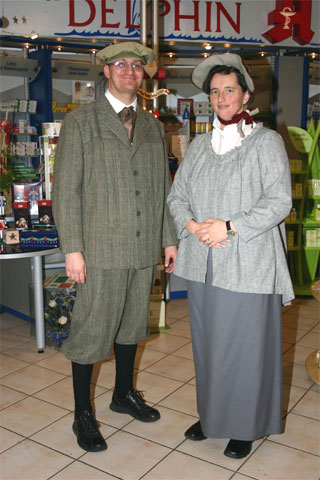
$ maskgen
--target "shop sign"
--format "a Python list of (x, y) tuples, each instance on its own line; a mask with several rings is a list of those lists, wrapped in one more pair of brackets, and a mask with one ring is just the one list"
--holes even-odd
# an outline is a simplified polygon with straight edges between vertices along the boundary
[(27, 77), (32, 82), (37, 75), (39, 70), (38, 64), (38, 60), (26, 59), (18, 57), (0, 56), (0, 76), (2, 75), (6, 76)]
[(107, 38), (140, 39), (140, 0), (2, 0), (0, 26), (0, 33), (7, 35), (19, 35), (30, 36), (31, 32), (35, 32), (41, 37), (64, 37)]
[(311, 18), (312, 0), (276, 0), (276, 9), (268, 14), (268, 25), (276, 25), (262, 35), (272, 44), (278, 43), (291, 37), (300, 45), (305, 45), (311, 42), (314, 34), (310, 27), (311, 23)]
[[(254, 45), (269, 44), (280, 46), (319, 46), (320, 0), (159, 0), (159, 22), (160, 38), (167, 41), (206, 41), (250, 44)], [(2, 16), (0, 20), (1, 33), (5, 35), (19, 35), (30, 36), (31, 32), (35, 32), (41, 37), (73, 37), (140, 40), (140, 0), (2, 0)]]
[(103, 70), (103, 66), (83, 63), (78, 62), (54, 60), (52, 67), (52, 78), (57, 79), (69, 79), (82, 81), (89, 80), (99, 83), (104, 79)]
[[(268, 43), (286, 46), (319, 45), (319, 24), (320, 2), (316, 0), (244, 0), (240, 1), (232, 0), (213, 1), (209, 0), (158, 0), (163, 9), (161, 14), (164, 18), (164, 40), (194, 40), (235, 43), (254, 44), (265, 44), (267, 39)], [(275, 25), (273, 29), (268, 30), (268, 25)]]

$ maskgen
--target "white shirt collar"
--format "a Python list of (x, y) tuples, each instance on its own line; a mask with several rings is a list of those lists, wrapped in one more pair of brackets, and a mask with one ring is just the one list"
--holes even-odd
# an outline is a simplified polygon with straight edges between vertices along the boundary
[[(237, 128), (237, 124), (226, 125), (222, 131), (221, 124), (216, 115), (215, 116), (213, 123), (212, 138), (211, 142), (213, 150), (218, 154), (222, 154), (226, 153), (236, 147), (241, 145), (243, 139), (240, 135)], [(256, 124), (254, 121), (253, 125), (249, 125), (245, 124), (245, 119), (242, 122), (242, 130), (245, 137), (251, 134)]]
[(127, 105), (125, 104), (110, 93), (111, 92), (107, 89), (105, 93), (105, 95), (111, 105), (117, 114), (122, 110), (123, 110), (123, 108), (132, 106), (136, 112), (137, 106), (137, 96), (135, 99), (131, 104)]

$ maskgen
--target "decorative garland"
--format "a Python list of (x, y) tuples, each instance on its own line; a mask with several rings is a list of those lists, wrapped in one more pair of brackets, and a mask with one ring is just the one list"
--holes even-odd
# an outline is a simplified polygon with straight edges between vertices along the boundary
[(138, 91), (137, 93), (143, 98), (150, 100), (158, 97), (162, 95), (167, 95), (171, 92), (167, 89), (163, 88), (153, 92), (148, 92), (142, 89), (138, 89)]

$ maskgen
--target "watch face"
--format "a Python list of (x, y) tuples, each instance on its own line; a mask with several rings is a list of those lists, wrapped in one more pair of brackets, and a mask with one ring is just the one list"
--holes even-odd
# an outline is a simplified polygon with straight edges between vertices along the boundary
[(235, 236), (235, 232), (232, 230), (228, 230), (227, 233), (227, 235), (231, 237), (231, 236)]

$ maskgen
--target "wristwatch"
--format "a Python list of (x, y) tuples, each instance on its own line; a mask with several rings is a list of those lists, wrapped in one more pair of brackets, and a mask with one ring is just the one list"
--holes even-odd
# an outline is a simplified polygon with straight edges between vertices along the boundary
[(227, 222), (226, 220), (227, 236), (230, 237), (231, 237), (235, 236), (236, 232), (232, 230), (230, 223), (230, 220), (228, 220)]

